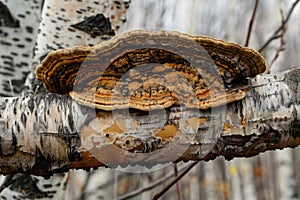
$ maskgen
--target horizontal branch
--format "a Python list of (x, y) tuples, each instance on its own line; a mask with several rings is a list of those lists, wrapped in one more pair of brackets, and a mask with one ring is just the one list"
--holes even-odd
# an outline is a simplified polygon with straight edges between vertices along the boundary
[(263, 74), (249, 80), (249, 86), (245, 99), (205, 111), (175, 106), (169, 108), (147, 112), (129, 109), (106, 111), (97, 110), (79, 105), (68, 96), (63, 96), (52, 94), (41, 94), (19, 98), (9, 98), (1, 99), (0, 108), (0, 172), (4, 174), (20, 172), (46, 176), (56, 172), (66, 171), (71, 168), (80, 169), (88, 169), (103, 166), (114, 167), (118, 166), (141, 165), (149, 167), (163, 163), (196, 160), (211, 160), (221, 155), (228, 159), (236, 157), (250, 157), (265, 151), (300, 145), (299, 128), (299, 92), (298, 88), (300, 73), (300, 69), (294, 69), (271, 75)]

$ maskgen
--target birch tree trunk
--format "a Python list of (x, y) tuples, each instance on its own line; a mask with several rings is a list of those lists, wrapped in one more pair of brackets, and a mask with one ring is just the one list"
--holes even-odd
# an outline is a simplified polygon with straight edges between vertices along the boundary
[[(9, 1), (5, 0), (0, 2), (1, 13), (0, 18), (1, 23), (0, 30), (1, 35), (0, 44), (0, 96), (4, 97), (15, 96), (21, 96), (22, 91), (27, 89), (24, 84), (27, 75), (30, 71), (30, 67), (32, 62), (33, 52), (39, 25), (42, 7), (42, 1)], [(17, 175), (8, 175), (5, 180), (2, 175), (1, 198), (9, 199), (25, 197), (38, 198), (47, 196), (61, 199), (64, 194), (61, 193), (66, 177), (61, 175), (56, 175), (51, 178), (51, 180), (45, 180), (44, 178), (27, 175), (15, 174)], [(57, 192), (55, 195), (48, 189), (44, 187), (46, 185), (52, 185), (56, 187)]]
[[(212, 198), (225, 199), (229, 198), (234, 199), (248, 199), (252, 198), (261, 199), (269, 199), (279, 197), (283, 199), (287, 197), (291, 198), (296, 191), (290, 192), (294, 187), (286, 187), (286, 184), (281, 184), (280, 179), (272, 175), (280, 175), (276, 170), (281, 170), (286, 173), (286, 176), (292, 178), (293, 171), (289, 165), (292, 161), (287, 158), (291, 157), (291, 151), (288, 151), (284, 157), (275, 155), (267, 156), (265, 153), (263, 156), (252, 159), (239, 159), (232, 162), (228, 162), (221, 159), (199, 166), (201, 170), (194, 170), (193, 179), (192, 183), (199, 184), (198, 187), (192, 185), (189, 176), (183, 182), (183, 196), (196, 199), (205, 198), (209, 199)], [(238, 19), (244, 24), (247, 19), (237, 16), (242, 15), (247, 16), (247, 11), (251, 13), (252, 4), (239, 4), (237, 1), (231, 4), (227, 2), (223, 3), (219, 2), (210, 7), (206, 4), (202, 3), (200, 7), (200, 1), (191, 1), (188, 3), (181, 1), (162, 1), (158, 3), (155, 1), (133, 1), (130, 14), (129, 12), (128, 29), (134, 27), (143, 28), (151, 26), (153, 27), (171, 29), (179, 29), (183, 31), (195, 34), (200, 33), (206, 35), (211, 35), (220, 38), (226, 38), (237, 42), (243, 40), (245, 35), (238, 31), (231, 32), (230, 29), (237, 30), (237, 27), (241, 24), (228, 17), (223, 17), (230, 15), (227, 13), (235, 13), (235, 20)], [(114, 186), (115, 188), (105, 186), (106, 191), (100, 189), (94, 186), (93, 187), (106, 194), (108, 198), (125, 193), (125, 192), (134, 188), (132, 184), (136, 185), (137, 188), (147, 184), (148, 180), (142, 175), (128, 175), (124, 178), (123, 174), (116, 172), (109, 171), (106, 175), (110, 173), (109, 178), (112, 178), (112, 173), (116, 173), (115, 179), (110, 180), (119, 180), (119, 184)], [(68, 98), (49, 95), (48, 101), (45, 97), (40, 97), (41, 101), (44, 101), (45, 105), (52, 105), (54, 110), (56, 108), (66, 109), (66, 117), (68, 110), (68, 105), (77, 105)], [(281, 126), (288, 126), (288, 123), (278, 123), (273, 121), (270, 126), (262, 127), (262, 131), (269, 130), (276, 130), (270, 132), (275, 132), (277, 137), (277, 130), (281, 135), (286, 129)], [(67, 155), (66, 152), (50, 151), (55, 161), (51, 165), (52, 169), (63, 165), (64, 158), (58, 162), (58, 156)], [(276, 146), (265, 144), (276, 143), (272, 140), (274, 135), (267, 135), (271, 141), (260, 141), (259, 144), (263, 144), (257, 152), (271, 148)], [(273, 105), (281, 105), (284, 107), (274, 107), (278, 109), (278, 119), (282, 119), (281, 117), (285, 114), (288, 122), (292, 122), (286, 116), (291, 113), (286, 110), (284, 104), (274, 104)], [(86, 175), (86, 182), (82, 181), (84, 185), (82, 189), (84, 195), (91, 196), (94, 190), (89, 193), (87, 188), (88, 182), (96, 173), (92, 175)], [(258, 16), (261, 18), (267, 13), (266, 8), (271, 4), (266, 1), (260, 5), (262, 10)], [(78, 133), (79, 127), (71, 127), (70, 124), (65, 124), (66, 129), (66, 133)], [(297, 145), (297, 140), (287, 138), (281, 138), (285, 145)], [(150, 174), (156, 179), (170, 169), (166, 168)], [(208, 12), (213, 12), (210, 8), (218, 12), (216, 15), (212, 14), (211, 16), (218, 16), (216, 21), (210, 20), (214, 17), (208, 19), (202, 16), (210, 16)], [(254, 41), (260, 43), (262, 35), (258, 29), (253, 32), (257, 33)], [(18, 123), (22, 124), (22, 110), (18, 110), (16, 114)], [(53, 43), (52, 48), (64, 47), (62, 44), (66, 39)], [(176, 193), (170, 192), (166, 194), (165, 198), (172, 199)], [(144, 24), (136, 25), (129, 24), (133, 21), (137, 21), (142, 20)], [(37, 48), (38, 51), (45, 50), (47, 42)], [(139, 178), (144, 181), (137, 183), (136, 180), (130, 180), (129, 177)], [(51, 14), (53, 12), (52, 8), (59, 9), (54, 5), (49, 6), (51, 11), (49, 16), (56, 16)], [(45, 127), (56, 130), (57, 128), (54, 123), (51, 125)], [(50, 34), (50, 36), (45, 35), (55, 41), (58, 37), (51, 37), (57, 34)], [(103, 186), (111, 181), (98, 183), (95, 185)], [(63, 124), (69, 120), (64, 120), (63, 115), (54, 115), (61, 117)], [(281, 165), (280, 159), (285, 159), (285, 165)], [(43, 123), (49, 123), (54, 118), (50, 118)], [(203, 32), (195, 30), (195, 27), (200, 27)], [(251, 95), (244, 102), (251, 102)], [(248, 141), (256, 141), (252, 137), (248, 137)], [(33, 134), (30, 138), (34, 141), (36, 139)], [(66, 18), (77, 19), (73, 15)], [(241, 140), (236, 140), (236, 145), (243, 141)], [(238, 151), (234, 151), (232, 155), (241, 153)], [(49, 33), (58, 26), (50, 28)], [(45, 134), (46, 141), (51, 138)], [(288, 84), (281, 87), (293, 87)], [(232, 109), (238, 105), (232, 104)], [(36, 148), (26, 145), (26, 148)], [(265, 53), (266, 57), (272, 53)], [(225, 29), (224, 25), (228, 26), (229, 29)], [(85, 119), (83, 112), (82, 118), (77, 119)], [(76, 143), (72, 144), (71, 141), (69, 144), (76, 146)], [(270, 168), (275, 170), (265, 171)], [(212, 24), (218, 24), (214, 26), (208, 26)], [(40, 56), (43, 53), (35, 53)], [(66, 104), (60, 104), (60, 100)], [(289, 76), (293, 73), (298, 71), (292, 71)], [(86, 43), (80, 39), (79, 42)], [(75, 111), (80, 114), (79, 109)], [(275, 118), (269, 117), (271, 121)], [(43, 11), (46, 17), (47, 12)], [(45, 1), (45, 5), (50, 2)], [(200, 24), (199, 20), (204, 20)], [(251, 44), (254, 48), (256, 44)], [(72, 155), (77, 155), (74, 151)], [(45, 154), (42, 150), (41, 155)], [(230, 20), (225, 22), (221, 20)], [(187, 20), (192, 23), (186, 23)], [(266, 24), (270, 25), (272, 23), (264, 23)], [(275, 167), (277, 161), (279, 164)], [(135, 17), (130, 18), (133, 14)], [(49, 21), (45, 24), (49, 25)], [(78, 43), (70, 43), (74, 45)], [(278, 75), (280, 77), (285, 74)], [(266, 89), (262, 89), (262, 93)], [(286, 133), (288, 137), (290, 133)], [(207, 8), (202, 6), (207, 5)], [(68, 164), (68, 159), (65, 164)], [(151, 193), (141, 195), (148, 195)], [(198, 9), (201, 7), (200, 12)], [(151, 12), (155, 13), (154, 16)], [(233, 33), (239, 33), (236, 35)], [(41, 41), (45, 41), (43, 38)], [(74, 41), (72, 38), (70, 41)], [(268, 86), (271, 88), (274, 86)], [(31, 144), (30, 142), (25, 144)], [(181, 26), (176, 27), (175, 25)], [(42, 42), (37, 43), (42, 44)], [(55, 138), (57, 143), (57, 138)]]
[[(114, 1), (106, 0), (77, 2), (72, 0), (61, 3), (54, 1), (41, 1), (23, 2), (2, 0), (0, 3), (0, 29), (1, 37), (0, 82), (0, 94), (5, 97), (19, 95), (21, 94), (22, 90), (27, 94), (33, 94), (38, 83), (36, 81), (33, 73), (37, 64), (40, 62), (39, 59), (51, 50), (59, 48), (65, 48), (69, 46), (80, 45), (93, 45), (111, 37), (105, 35), (97, 37), (92, 37), (85, 33), (71, 28), (70, 24), (75, 24), (89, 17), (95, 16), (99, 14), (110, 20), (111, 30), (117, 33), (126, 20), (126, 11), (129, 5), (129, 1)], [(69, 179), (70, 175), (57, 174), (46, 180), (42, 177), (38, 177), (23, 175), (8, 175), (2, 184), (2, 188), (1, 197), (11, 199), (16, 197), (21, 198), (29, 198), (60, 199), (67, 198), (65, 182)], [(25, 77), (30, 72), (26, 86), (24, 87)], [(68, 192), (73, 195), (73, 190)], [(26, 180), (26, 184), (22, 183)], [(42, 21), (40, 22), (42, 15)], [(63, 33), (68, 32), (68, 34)]]

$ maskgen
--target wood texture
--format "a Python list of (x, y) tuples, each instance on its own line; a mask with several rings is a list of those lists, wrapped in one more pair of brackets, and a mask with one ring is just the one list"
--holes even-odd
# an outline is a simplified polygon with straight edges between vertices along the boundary
[[(51, 94), (22, 98), (15, 98), (3, 100), (1, 104), (1, 155), (2, 159), (0, 165), (1, 173), (16, 172), (23, 172), (43, 175), (72, 168), (86, 168), (104, 166), (114, 167), (118, 165), (125, 166), (139, 164), (151, 166), (161, 163), (194, 160), (209, 160), (221, 155), (228, 159), (253, 156), (264, 151), (289, 147), (294, 147), (300, 144), (299, 129), (299, 90), (298, 90), (300, 70), (295, 69), (272, 75), (260, 75), (250, 80), (251, 87), (244, 99), (228, 104), (225, 109), (207, 110), (195, 113), (193, 109), (183, 109), (177, 106), (172, 106), (160, 112), (144, 113), (136, 110), (130, 113), (117, 112), (111, 111), (97, 110), (79, 105), (67, 95), (57, 95)], [(160, 144), (153, 139), (156, 133), (165, 136)], [(37, 167), (41, 164), (48, 167)], [(142, 148), (148, 148), (146, 152)]]

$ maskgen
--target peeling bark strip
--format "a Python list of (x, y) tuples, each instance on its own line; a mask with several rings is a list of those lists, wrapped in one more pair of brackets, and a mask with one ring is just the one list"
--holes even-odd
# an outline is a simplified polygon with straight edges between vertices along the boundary
[[(46, 171), (51, 171), (56, 169), (65, 170), (72, 158), (77, 159), (77, 152), (73, 152), (80, 144), (80, 127), (76, 126), (83, 123), (73, 120), (86, 120), (86, 115), (83, 107), (77, 109), (78, 104), (72, 104), (71, 98), (64, 96), (56, 96), (50, 94), (46, 95), (31, 96), (20, 98), (3, 98), (1, 102), (0, 123), (1, 134), (0, 139), (1, 173), (10, 173), (23, 172), (46, 175)], [(72, 113), (74, 108), (77, 113)]]
[[(68, 97), (50, 94), (24, 97), (3, 99), (0, 108), (1, 138), (0, 142), (1, 150), (0, 169), (1, 173), (9, 173), (23, 172), (44, 175), (50, 172), (65, 170), (72, 168), (87, 168), (105, 165), (112, 166), (119, 164), (123, 166), (130, 164), (142, 164), (150, 166), (160, 163), (184, 160), (209, 160), (221, 155), (228, 159), (241, 156), (249, 157), (264, 151), (288, 147), (294, 147), (300, 144), (299, 125), (300, 114), (299, 107), (299, 96), (300, 68), (271, 75), (262, 74), (250, 80), (249, 84), (252, 86), (244, 99), (227, 105), (226, 113), (212, 113), (208, 110), (199, 112), (194, 112), (188, 109), (184, 110), (176, 105), (165, 110), (149, 113), (133, 110), (124, 114), (122, 110), (116, 113), (109, 111), (96, 111), (79, 105)], [(220, 118), (219, 114), (226, 114), (222, 130), (214, 128), (214, 121)], [(151, 149), (148, 154), (141, 150), (142, 146), (147, 147), (146, 142)], [(151, 140), (157, 136), (164, 138), (163, 142)], [(77, 151), (79, 151), (82, 157), (78, 156)], [(184, 124), (180, 119), (186, 119)], [(83, 141), (82, 146), (79, 140)]]

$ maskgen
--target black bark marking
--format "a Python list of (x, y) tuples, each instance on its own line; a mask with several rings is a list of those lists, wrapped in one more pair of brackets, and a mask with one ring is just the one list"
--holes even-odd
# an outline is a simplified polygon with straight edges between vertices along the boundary
[(23, 124), (26, 129), (27, 120), (27, 117), (23, 111), (21, 114), (21, 121)]
[(72, 27), (85, 32), (91, 35), (91, 37), (95, 38), (97, 36), (107, 35), (114, 36), (115, 34), (114, 30), (112, 29), (111, 24), (109, 20), (109, 18), (107, 18), (102, 14), (99, 14), (89, 17), (82, 21), (76, 24), (71, 25), (71, 27)]
[(13, 17), (7, 6), (1, 2), (0, 3), (0, 26), (4, 26), (14, 28), (19, 28), (20, 26), (20, 21)]

